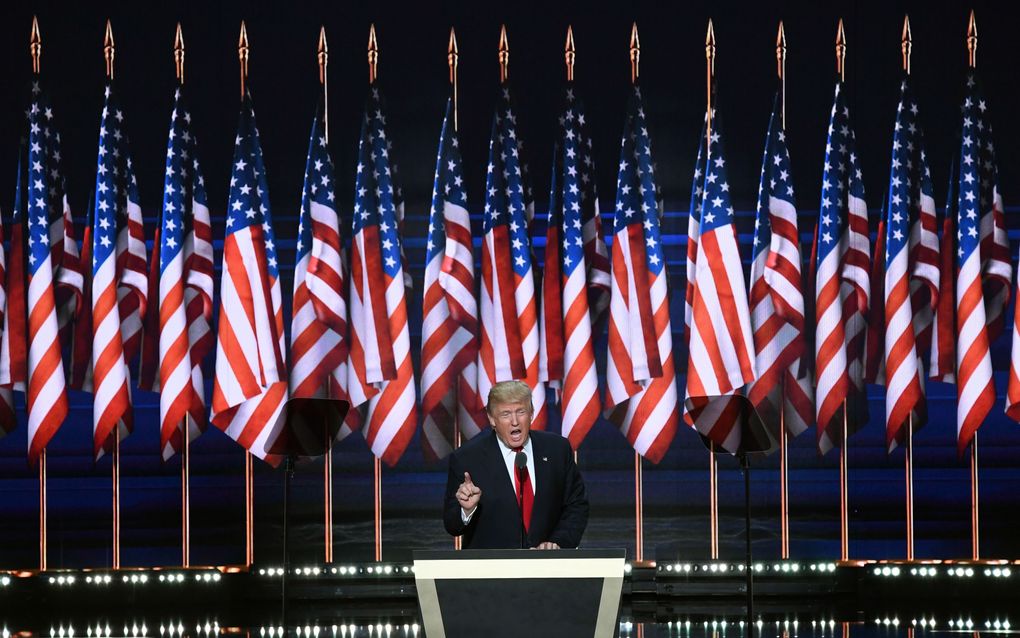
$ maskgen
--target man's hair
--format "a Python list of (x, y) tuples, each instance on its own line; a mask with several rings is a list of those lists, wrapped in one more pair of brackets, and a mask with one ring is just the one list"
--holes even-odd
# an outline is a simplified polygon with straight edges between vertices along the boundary
[(495, 404), (520, 403), (525, 403), (528, 407), (529, 411), (533, 411), (532, 393), (528, 385), (521, 381), (515, 380), (496, 383), (489, 391), (486, 409), (491, 415)]

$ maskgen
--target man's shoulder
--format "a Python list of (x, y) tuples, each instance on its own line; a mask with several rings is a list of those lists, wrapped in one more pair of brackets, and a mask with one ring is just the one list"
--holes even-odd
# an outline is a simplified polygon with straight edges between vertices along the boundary
[(540, 446), (547, 450), (557, 450), (569, 449), (570, 445), (568, 440), (562, 436), (556, 433), (538, 430), (531, 430), (530, 435), (534, 445)]
[(472, 458), (482, 453), (486, 446), (491, 445), (493, 435), (491, 429), (485, 429), (461, 445), (458, 449), (454, 450), (453, 455), (459, 459)]

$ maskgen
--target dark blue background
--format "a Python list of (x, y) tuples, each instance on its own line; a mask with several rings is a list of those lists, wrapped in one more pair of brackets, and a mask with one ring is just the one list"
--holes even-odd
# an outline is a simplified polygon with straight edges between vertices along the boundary
[[(330, 129), (343, 217), (350, 215), (359, 117), (367, 80), (365, 49), (369, 22), (377, 23), (380, 83), (388, 99), (388, 125), (407, 200), (407, 252), (415, 282), (410, 311), (413, 348), (418, 349), (425, 228), (439, 128), (447, 92), (446, 47), (449, 25), (457, 26), (460, 49), (460, 133), (472, 210), (480, 210), (489, 133), (498, 75), (496, 48), (500, 22), (507, 22), (511, 47), (510, 70), (537, 198), (536, 248), (542, 248), (552, 138), (564, 78), (562, 49), (567, 22), (574, 24), (577, 53), (576, 78), (592, 123), (602, 207), (611, 207), (629, 72), (627, 48), (631, 21), (638, 20), (642, 44), (641, 75), (656, 161), (668, 211), (663, 225), (671, 277), (674, 341), (681, 345), (683, 266), (690, 181), (704, 106), (704, 33), (709, 14), (715, 19), (720, 109), (726, 113), (730, 179), (745, 257), (749, 247), (764, 135), (776, 85), (774, 47), (777, 21), (784, 18), (789, 45), (787, 126), (805, 243), (814, 224), (834, 75), (833, 44), (837, 17), (845, 17), (848, 40), (847, 82), (874, 228), (887, 186), (893, 116), (898, 96), (902, 15), (910, 10), (914, 37), (913, 67), (939, 206), (943, 207), (966, 62), (965, 33), (968, 7), (955, 2), (707, 3), (602, 2), (362, 4), (347, 7), (325, 2), (36, 3), (4, 9), (0, 27), (0, 66), (7, 98), (0, 103), (0, 178), (0, 205), (6, 218), (13, 200), (16, 152), (30, 72), (28, 37), (32, 12), (39, 14), (43, 40), (42, 65), (65, 139), (71, 201), (79, 231), (93, 183), (104, 68), (102, 42), (105, 20), (112, 17), (116, 43), (116, 70), (150, 237), (161, 202), (163, 161), (174, 80), (172, 49), (175, 21), (182, 21), (187, 49), (187, 81), (218, 238), (223, 237), (223, 211), (238, 105), (237, 33), (240, 19), (246, 18), (251, 47), (250, 80), (266, 158), (286, 299), (290, 293), (296, 223), (308, 133), (317, 95), (316, 45), (319, 25), (325, 23), (330, 45)], [(110, 460), (91, 460), (91, 397), (74, 393), (71, 416), (50, 446), (50, 542), (53, 567), (110, 564)], [(135, 393), (136, 432), (123, 443), (123, 564), (172, 564), (179, 561), (179, 460), (159, 460), (156, 394)], [(955, 389), (929, 384), (931, 423), (915, 438), (917, 556), (946, 558), (970, 555), (968, 468), (955, 453)], [(645, 554), (697, 558), (708, 556), (708, 457), (696, 434), (682, 427), (666, 459), (645, 471)], [(884, 453), (883, 389), (871, 389), (872, 422), (850, 441), (851, 557), (904, 557), (903, 452)], [(193, 562), (223, 564), (243, 561), (243, 454), (231, 440), (211, 429), (193, 446)], [(1012, 41), (1018, 14), (1000, 3), (978, 2), (979, 68), (992, 111), (1008, 222), (1015, 229), (1018, 125), (1011, 117), (1019, 100)], [(409, 548), (450, 546), (438, 520), (446, 467), (425, 465), (416, 439), (396, 468), (384, 470), (384, 554), (390, 558)], [(633, 546), (633, 453), (617, 430), (600, 421), (579, 452), (592, 502), (588, 546)], [(838, 554), (838, 477), (836, 455), (818, 458), (811, 431), (794, 441), (790, 455), (793, 556), (834, 559)], [(981, 431), (983, 555), (1009, 557), (1017, 555), (1018, 427), (1002, 415), (999, 403)], [(25, 462), (24, 412), (21, 428), (0, 442), (0, 567), (31, 567), (37, 563), (37, 481)], [(371, 455), (357, 436), (340, 445), (335, 460), (337, 558), (343, 560), (372, 559)], [(292, 490), (293, 554), (297, 561), (322, 560), (322, 460), (299, 465)], [(779, 556), (777, 458), (755, 461), (752, 497), (755, 550), (763, 559)], [(256, 464), (256, 560), (280, 560), (283, 472)], [(734, 460), (720, 460), (723, 558), (743, 556), (743, 482)], [(995, 343), (996, 385), (1004, 394), (1009, 335)]]

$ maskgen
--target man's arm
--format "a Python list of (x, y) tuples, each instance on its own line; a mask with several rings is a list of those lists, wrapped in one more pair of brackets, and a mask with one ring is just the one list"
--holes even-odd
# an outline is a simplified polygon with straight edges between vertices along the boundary
[(563, 499), (563, 504), (559, 519), (548, 540), (563, 548), (576, 548), (579, 544), (588, 521), (589, 513), (589, 506), (585, 484), (575, 463), (569, 443), (566, 443), (564, 458), (565, 469)]

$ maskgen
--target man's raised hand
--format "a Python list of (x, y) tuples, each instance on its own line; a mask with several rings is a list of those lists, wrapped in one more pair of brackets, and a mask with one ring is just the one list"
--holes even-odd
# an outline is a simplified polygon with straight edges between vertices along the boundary
[(464, 472), (464, 480), (458, 488), (456, 494), (457, 499), (465, 515), (471, 515), (479, 503), (481, 495), (481, 489), (472, 482), (469, 472)]

